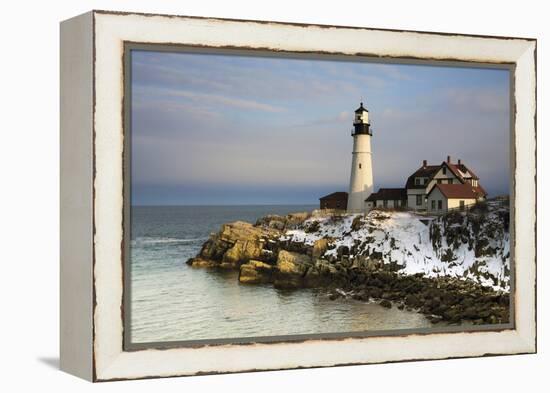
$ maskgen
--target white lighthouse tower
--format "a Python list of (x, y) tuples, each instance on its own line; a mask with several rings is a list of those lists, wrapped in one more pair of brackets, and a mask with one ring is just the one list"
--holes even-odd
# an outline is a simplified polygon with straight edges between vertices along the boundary
[(365, 211), (365, 200), (373, 191), (373, 179), (371, 149), (371, 142), (372, 130), (371, 132), (368, 116), (368, 111), (361, 102), (360, 107), (355, 112), (354, 124), (354, 129), (352, 130), (353, 142), (352, 163), (347, 208), (348, 212), (361, 212)]

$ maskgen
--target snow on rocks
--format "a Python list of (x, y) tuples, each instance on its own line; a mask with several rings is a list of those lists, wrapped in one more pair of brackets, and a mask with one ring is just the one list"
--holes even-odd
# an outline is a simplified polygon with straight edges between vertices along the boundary
[(374, 210), (365, 215), (361, 214), (313, 214), (294, 229), (285, 231), (279, 240), (311, 246), (321, 239), (328, 239), (328, 249), (319, 257), (333, 262), (345, 254), (351, 259), (359, 257), (381, 259), (383, 263), (396, 265), (400, 274), (409, 275), (420, 273), (428, 277), (450, 276), (473, 281), (496, 290), (509, 291), (510, 269), (510, 236), (508, 231), (509, 207), (490, 202), (478, 209), (473, 209), (468, 212), (455, 212), (437, 217), (428, 217), (405, 211), (386, 211)]

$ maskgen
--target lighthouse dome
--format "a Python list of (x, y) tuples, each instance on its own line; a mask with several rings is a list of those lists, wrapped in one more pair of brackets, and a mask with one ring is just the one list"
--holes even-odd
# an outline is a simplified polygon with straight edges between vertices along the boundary
[(359, 108), (355, 110), (354, 123), (354, 129), (351, 136), (359, 134), (364, 134), (373, 135), (370, 129), (369, 118), (369, 113), (367, 109), (363, 105), (362, 101)]
[(363, 102), (361, 102), (360, 105), (360, 107), (355, 110), (355, 112), (356, 114), (364, 112), (368, 112), (368, 110), (363, 106)]

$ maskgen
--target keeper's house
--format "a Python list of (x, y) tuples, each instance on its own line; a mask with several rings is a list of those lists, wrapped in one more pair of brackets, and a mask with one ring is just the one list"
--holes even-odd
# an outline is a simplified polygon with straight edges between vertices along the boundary
[(334, 192), (334, 193), (324, 196), (320, 198), (320, 209), (330, 209), (345, 210), (347, 209), (348, 193), (346, 192)]
[(446, 160), (439, 165), (429, 165), (425, 159), (421, 167), (408, 177), (405, 188), (382, 188), (377, 192), (372, 194), (365, 200), (367, 210), (377, 207), (393, 208), (398, 207), (405, 207), (419, 211), (436, 212), (444, 212), (450, 209), (467, 207), (485, 199), (487, 194), (479, 183), (479, 178), (459, 159), (457, 163), (452, 163), (449, 155)]

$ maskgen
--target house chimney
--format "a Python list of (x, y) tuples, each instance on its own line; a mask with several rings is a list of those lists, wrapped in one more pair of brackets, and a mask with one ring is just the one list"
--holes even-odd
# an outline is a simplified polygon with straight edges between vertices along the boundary
[(447, 157), (447, 163), (451, 163), (451, 158), (449, 154)]
[(458, 165), (461, 165), (461, 159), (458, 159)]
[(427, 160), (423, 160), (423, 167), (426, 167), (427, 165)]

